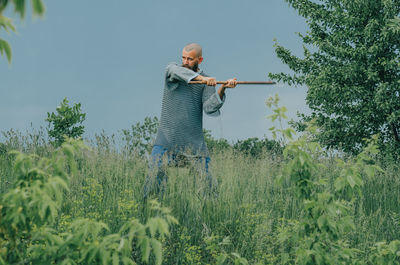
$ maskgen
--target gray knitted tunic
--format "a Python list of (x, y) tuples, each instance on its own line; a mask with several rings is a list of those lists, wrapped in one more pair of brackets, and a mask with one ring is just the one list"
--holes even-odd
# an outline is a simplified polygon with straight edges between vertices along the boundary
[(200, 74), (203, 76), (208, 76), (201, 70), (195, 72), (187, 68), (180, 66), (175, 63), (171, 63), (166, 66), (164, 92), (163, 96), (160, 122), (156, 139), (155, 145), (161, 145), (169, 151), (175, 153), (181, 153), (202, 156), (208, 156), (208, 151), (204, 139), (202, 128), (203, 109), (206, 114), (217, 116), (220, 114), (219, 110), (224, 103), (225, 95), (222, 101), (216, 91), (215, 87), (202, 84), (187, 84), (194, 78)]

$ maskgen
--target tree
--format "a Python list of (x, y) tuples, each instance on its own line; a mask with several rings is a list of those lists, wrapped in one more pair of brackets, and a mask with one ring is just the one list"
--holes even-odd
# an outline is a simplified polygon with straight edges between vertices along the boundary
[(279, 73), (269, 75), (271, 79), (297, 85), (306, 85), (308, 89), (306, 101), (312, 112), (310, 115), (301, 115), (302, 122), (314, 119), (316, 123), (322, 129), (319, 138), (320, 142), (328, 147), (340, 148), (349, 152), (358, 153), (365, 145), (364, 138), (369, 138), (375, 134), (380, 134), (380, 144), (385, 145), (400, 145), (400, 63), (399, 56), (400, 34), (400, 0), (322, 0), (318, 1), (304, 0), (284, 0), (306, 19), (309, 29), (305, 35), (298, 33), (304, 44), (304, 57), (300, 58), (279, 44), (275, 43), (277, 56), (295, 72), (291, 74)]
[[(27, 0), (0, 0), (0, 29), (4, 29), (8, 33), (11, 31), (15, 32), (16, 29), (11, 19), (3, 15), (3, 12), (10, 3), (14, 5), (14, 12), (17, 13), (22, 20), (25, 16), (25, 13), (27, 4)], [(33, 15), (42, 16), (45, 11), (45, 7), (42, 0), (31, 0), (32, 11)], [(0, 38), (0, 53), (1, 55), (5, 54), (7, 58), (9, 63), (11, 63), (12, 56), (11, 47), (8, 42)]]
[(53, 128), (47, 130), (50, 137), (54, 138), (54, 142), (58, 147), (64, 142), (65, 136), (76, 139), (80, 137), (84, 132), (84, 126), (78, 124), (82, 124), (85, 119), (86, 114), (81, 112), (81, 103), (75, 104), (71, 107), (68, 104), (67, 98), (64, 98), (60, 106), (56, 107), (57, 114), (53, 113), (47, 113), (48, 117), (46, 120), (49, 124), (49, 128), (52, 124)]
[(131, 126), (131, 130), (127, 129), (122, 130), (123, 135), (123, 139), (125, 142), (125, 147), (128, 153), (136, 153), (142, 155), (146, 153), (151, 153), (151, 149), (156, 137), (157, 130), (159, 123), (157, 117), (145, 117), (143, 123), (139, 122)]

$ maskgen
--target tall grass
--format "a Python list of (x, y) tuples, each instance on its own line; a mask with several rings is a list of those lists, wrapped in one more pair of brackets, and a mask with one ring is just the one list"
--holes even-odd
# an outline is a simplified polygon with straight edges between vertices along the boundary
[[(172, 228), (172, 236), (164, 241), (164, 257), (163, 264), (211, 264), (215, 262), (216, 251), (236, 252), (247, 259), (250, 264), (279, 264), (279, 255), (286, 246), (281, 245), (278, 234), (287, 224), (296, 220), (300, 216), (299, 202), (288, 188), (276, 185), (275, 180), (282, 172), (283, 158), (266, 153), (261, 157), (256, 158), (239, 153), (230, 149), (211, 154), (212, 163), (211, 168), (212, 174), (218, 183), (218, 195), (206, 196), (208, 187), (204, 177), (189, 167), (168, 167), (168, 180), (167, 187), (160, 201), (162, 205), (171, 209), (180, 224)], [(57, 229), (65, 229), (65, 225), (78, 217), (88, 217), (107, 223), (111, 230), (116, 231), (124, 221), (133, 216), (143, 221), (148, 210), (143, 199), (143, 186), (148, 170), (146, 157), (124, 151), (124, 143), (116, 136), (108, 136), (102, 133), (87, 143), (92, 147), (90, 151), (84, 151), (78, 160), (78, 173), (70, 182), (70, 189), (63, 204), (63, 212), (58, 219)], [(354, 207), (355, 221), (357, 229), (348, 235), (350, 245), (364, 251), (361, 255), (367, 255), (373, 242), (394, 240), (400, 238), (400, 182), (399, 167), (396, 163), (385, 164), (385, 173), (381, 173), (370, 179), (365, 178), (365, 183), (362, 189), (363, 196), (358, 199)], [(0, 192), (4, 193), (13, 181), (12, 160), (5, 152), (14, 149), (45, 156), (53, 150), (45, 134), (40, 130), (25, 133), (11, 131), (3, 133), (0, 154)], [(319, 161), (325, 165), (324, 175), (333, 183), (338, 173), (334, 163), (335, 155), (329, 157), (321, 157)]]

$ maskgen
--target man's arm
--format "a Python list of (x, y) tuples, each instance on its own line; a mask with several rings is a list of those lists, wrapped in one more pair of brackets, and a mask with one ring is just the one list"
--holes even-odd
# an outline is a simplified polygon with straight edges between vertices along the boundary
[(237, 79), (235, 78), (231, 79), (229, 79), (226, 84), (222, 84), (219, 88), (217, 92), (220, 97), (221, 101), (223, 98), (225, 93), (225, 89), (228, 88), (232, 88), (236, 87), (237, 83)]
[(193, 80), (200, 74), (187, 68), (180, 66), (175, 63), (169, 63), (166, 68), (166, 78), (167, 82), (173, 82), (182, 81), (188, 83)]
[[(225, 89), (228, 88), (233, 88), (237, 85), (237, 81), (235, 77), (226, 81), (226, 84), (221, 85), (217, 92), (214, 86), (205, 86), (204, 90), (203, 91), (203, 109), (205, 113), (211, 116), (218, 116), (220, 113), (219, 109), (221, 108), (225, 100)], [(198, 81), (203, 81), (199, 79)]]
[[(208, 86), (215, 86), (216, 84), (216, 79), (213, 77), (206, 77), (199, 75), (192, 79), (195, 81), (206, 81)], [(227, 88), (227, 84), (223, 84), (218, 90), (217, 92), (221, 100), (223, 99), (225, 92), (225, 88)]]

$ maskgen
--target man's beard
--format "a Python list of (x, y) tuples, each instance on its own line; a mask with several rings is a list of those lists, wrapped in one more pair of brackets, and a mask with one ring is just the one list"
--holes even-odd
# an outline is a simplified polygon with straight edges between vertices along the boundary
[(198, 70), (198, 63), (196, 62), (191, 68), (189, 65), (185, 64), (181, 65), (184, 67), (192, 70), (195, 72), (199, 71)]

